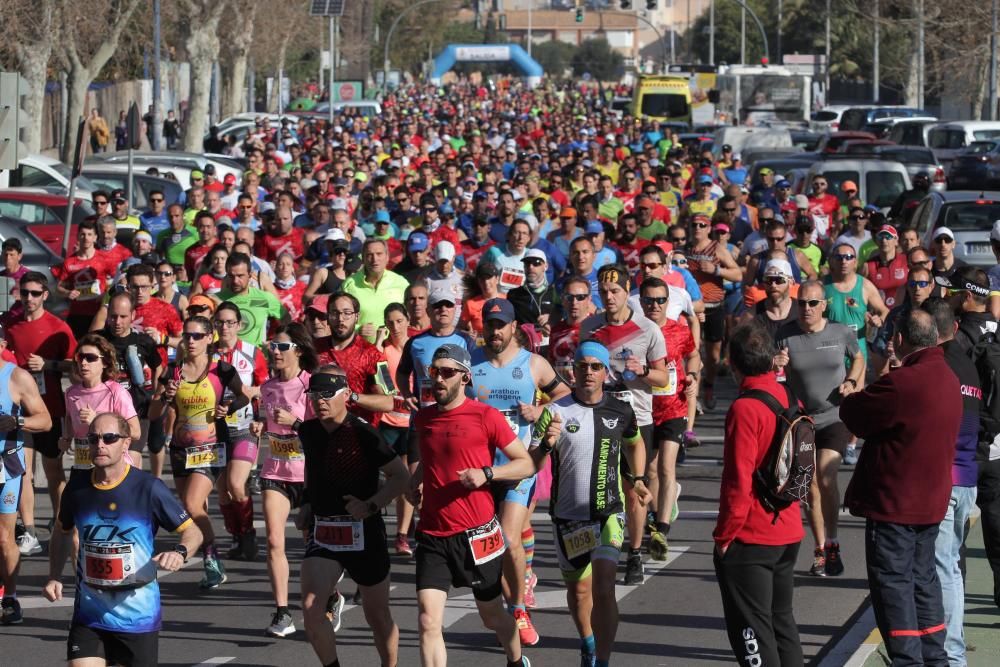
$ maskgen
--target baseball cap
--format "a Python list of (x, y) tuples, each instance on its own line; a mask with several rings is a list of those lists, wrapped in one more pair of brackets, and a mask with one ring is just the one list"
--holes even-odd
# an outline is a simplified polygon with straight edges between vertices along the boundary
[(853, 181), (848, 180), (841, 182), (840, 189), (843, 192), (851, 191), (858, 192), (858, 186)]
[(326, 233), (323, 239), (325, 241), (342, 242), (346, 242), (346, 237), (344, 233), (341, 229), (337, 228), (330, 228)]
[(721, 150), (724, 152), (730, 152), (733, 150), (731, 145), (729, 144), (724, 144)]
[(774, 173), (773, 169), (766, 167), (759, 169), (759, 174), (762, 175), (774, 174)]
[(880, 227), (876, 233), (876, 237), (879, 234), (886, 233), (897, 239), (899, 238), (897, 229), (893, 225), (885, 224)]
[(787, 180), (783, 179), (778, 181), (775, 185), (775, 187), (779, 189), (786, 188), (791, 188), (791, 183)]
[(772, 275), (775, 276), (782, 276), (790, 279), (793, 275), (792, 269), (790, 264), (787, 260), (781, 259), (772, 259), (767, 262), (764, 271), (764, 276)]
[(236, 177), (233, 173), (229, 173), (224, 176), (223, 181), (224, 185), (236, 185)]
[(450, 360), (456, 363), (467, 371), (471, 373), (471, 357), (466, 347), (459, 345), (450, 343), (439, 346), (435, 351), (433, 355), (433, 360), (445, 359)]
[(331, 210), (348, 210), (347, 199), (338, 197), (333, 199), (330, 205)]
[(439, 208), (439, 215), (454, 215), (455, 213), (454, 209), (450, 203), (446, 201), (446, 202), (442, 204)]
[(721, 222), (713, 223), (712, 230), (715, 231), (719, 231), (724, 233), (728, 233), (731, 231), (729, 225), (725, 223)]
[(737, 161), (742, 161), (742, 158), (740, 153), (734, 153), (731, 158), (734, 162)]
[(566, 218), (571, 217), (576, 217), (577, 213), (576, 209), (572, 207), (563, 207), (560, 212), (560, 217)]
[(454, 294), (450, 289), (442, 287), (436, 287), (430, 291), (428, 297), (428, 305), (433, 306), (438, 303), (445, 302), (456, 303), (456, 298)]
[(706, 174), (702, 174), (704, 175), (699, 176), (697, 181), (699, 185), (702, 184), (712, 184), (713, 182), (712, 177)]
[(499, 277), (500, 273), (499, 269), (493, 264), (489, 262), (479, 262), (475, 271), (476, 278), (484, 278)]
[(604, 226), (600, 221), (594, 220), (587, 223), (585, 230), (585, 234), (599, 234), (605, 232)]
[(440, 261), (445, 260), (450, 261), (454, 260), (456, 252), (453, 244), (446, 240), (441, 240), (434, 248), (433, 253), (435, 261)]
[(204, 173), (200, 170), (195, 169), (197, 170), (192, 170), (190, 177), (192, 180), (199, 179), (203, 179), (204, 177)]
[(515, 314), (513, 306), (506, 298), (493, 298), (484, 303), (482, 311), (482, 315), (484, 322), (491, 319), (500, 321), (506, 324), (515, 320)]
[(539, 259), (547, 263), (547, 258), (546, 254), (541, 250), (536, 248), (532, 248), (527, 250), (521, 260), (523, 262), (529, 259)]
[(610, 355), (608, 350), (604, 345), (597, 341), (593, 340), (586, 340), (578, 345), (574, 357), (574, 361), (580, 361), (587, 357), (595, 358), (606, 366), (606, 370), (610, 371)]
[(991, 231), (990, 236), (991, 241), (1000, 241), (1000, 220), (994, 221), (993, 227)]
[(640, 208), (649, 209), (655, 209), (655, 203), (652, 199), (647, 196), (636, 197), (636, 206)]
[(964, 266), (955, 270), (951, 277), (940, 275), (935, 277), (935, 282), (942, 287), (955, 290), (967, 290), (981, 297), (989, 297), (991, 293), (988, 278), (983, 270), (971, 266)]
[(795, 195), (796, 208), (801, 209), (807, 209), (809, 206), (809, 198), (805, 195)]
[(203, 170), (206, 175), (215, 175), (216, 171), (215, 165), (210, 163), (205, 166), (204, 170)]
[(380, 209), (375, 212), (373, 223), (377, 225), (378, 224), (389, 224), (391, 221), (388, 211)]
[(209, 297), (205, 295), (199, 294), (190, 297), (187, 308), (189, 309), (193, 307), (207, 307), (210, 313), (214, 313), (215, 309), (215, 302)]
[(330, 295), (328, 294), (315, 295), (306, 310), (315, 310), (326, 315)]
[(427, 249), (429, 246), (429, 237), (425, 234), (421, 232), (414, 232), (409, 235), (407, 245), (410, 250), (422, 251)]
[(946, 227), (940, 227), (934, 230), (933, 238), (935, 239), (941, 236), (946, 236), (954, 240), (955, 238), (954, 234), (950, 228)]
[(125, 191), (122, 189), (116, 189), (111, 192), (110, 198), (113, 202), (118, 201), (125, 201), (127, 200)]

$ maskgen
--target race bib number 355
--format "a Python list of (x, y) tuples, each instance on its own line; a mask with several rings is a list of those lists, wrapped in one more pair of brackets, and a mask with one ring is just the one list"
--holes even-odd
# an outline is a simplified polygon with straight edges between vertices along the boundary
[(84, 560), (84, 578), (87, 584), (104, 587), (115, 587), (127, 585), (134, 581), (136, 573), (134, 554), (131, 544), (113, 543), (86, 543), (82, 545)]

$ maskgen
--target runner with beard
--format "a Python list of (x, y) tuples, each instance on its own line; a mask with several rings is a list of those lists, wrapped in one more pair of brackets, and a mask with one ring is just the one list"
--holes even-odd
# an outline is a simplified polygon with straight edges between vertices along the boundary
[[(514, 308), (507, 299), (497, 298), (485, 302), (483, 309), (485, 346), (472, 352), (472, 381), (469, 386), (469, 395), (499, 410), (522, 443), (530, 438), (531, 425), (541, 410), (535, 405), (536, 387), (554, 401), (569, 393), (569, 388), (561, 382), (548, 362), (542, 357), (522, 348), (514, 339), (517, 325)], [(522, 645), (538, 644), (539, 637), (525, 607), (526, 565), (522, 536), (527, 533), (529, 541), (534, 541), (530, 518), (534, 501), (536, 474), (513, 484), (494, 483), (491, 488), (507, 545), (504, 561), (504, 586), (509, 608), (517, 624)], [(499, 467), (509, 461), (501, 450), (496, 450), (493, 465)]]
[(551, 331), (548, 357), (557, 373), (569, 384), (573, 384), (573, 361), (575, 352), (579, 342), (580, 324), (595, 311), (592, 300), (589, 281), (579, 276), (573, 276), (564, 282), (562, 296), (562, 305), (564, 317), (554, 324)]

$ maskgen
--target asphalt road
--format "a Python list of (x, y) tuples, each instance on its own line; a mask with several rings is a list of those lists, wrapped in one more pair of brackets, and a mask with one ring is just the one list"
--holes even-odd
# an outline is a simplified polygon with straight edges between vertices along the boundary
[[(724, 632), (721, 601), (713, 570), (711, 534), (718, 506), (722, 421), (734, 388), (728, 378), (721, 378), (717, 411), (702, 418), (696, 428), (706, 444), (691, 451), (678, 476), (683, 486), (680, 518), (671, 531), (669, 562), (647, 564), (647, 580), (638, 587), (618, 586), (620, 624), (612, 662), (637, 667), (665, 665), (709, 665), (735, 662)], [(201, 567), (194, 558), (183, 570), (161, 578), (164, 622), (160, 637), (161, 665), (318, 665), (302, 629), (297, 573), (304, 545), (290, 527), (288, 552), (292, 566), (291, 607), (299, 631), (285, 639), (273, 639), (263, 634), (273, 610), (265, 563), (226, 562), (229, 581), (216, 591), (200, 592)], [(809, 532), (800, 549), (794, 608), (806, 657), (812, 663), (843, 664), (846, 660), (833, 657), (846, 649), (849, 657), (853, 640), (839, 641), (851, 628), (868, 594), (863, 561), (863, 522), (842, 515), (841, 543), (846, 572), (838, 578), (813, 578), (806, 573), (811, 562), (812, 541)], [(67, 629), (72, 610), (70, 599), (59, 605), (50, 604), (39, 594), (48, 570), (45, 552), (23, 560), (18, 589), (26, 620), (22, 626), (0, 627), (0, 664), (5, 666), (52, 665), (64, 661)], [(578, 640), (566, 604), (552, 544), (552, 529), (542, 507), (535, 515), (538, 608), (532, 614), (542, 642), (525, 650), (534, 666), (578, 666)], [(494, 638), (480, 625), (469, 590), (452, 591), (447, 612), (445, 636), (452, 665), (504, 664), (504, 657)], [(392, 586), (392, 613), (400, 629), (400, 666), (419, 665), (413, 561), (393, 555)], [(361, 609), (347, 606), (338, 642), (341, 665), (379, 665)], [(38, 524), (44, 526), (52, 512), (47, 504), (40, 506)], [(217, 533), (222, 533), (222, 517), (212, 509)], [(347, 579), (341, 587), (350, 596), (356, 587)], [(850, 469), (840, 474), (842, 491), (849, 479)], [(45, 493), (36, 494), (40, 503), (48, 503)]]

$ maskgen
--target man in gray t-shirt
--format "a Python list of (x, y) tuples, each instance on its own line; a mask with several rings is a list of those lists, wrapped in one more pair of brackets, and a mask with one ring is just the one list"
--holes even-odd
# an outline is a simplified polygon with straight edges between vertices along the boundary
[(810, 494), (809, 522), (816, 540), (813, 565), (809, 571), (816, 576), (838, 576), (845, 570), (840, 555), (837, 528), (840, 497), (837, 481), (837, 472), (848, 443), (853, 437), (839, 419), (838, 410), (842, 398), (860, 388), (864, 381), (865, 361), (859, 346), (856, 332), (842, 324), (830, 322), (824, 317), (827, 304), (822, 283), (808, 281), (801, 286), (797, 302), (799, 313), (798, 319), (782, 326), (775, 335), (778, 351), (775, 364), (784, 367), (787, 383), (816, 424), (816, 450), (817, 472)]

